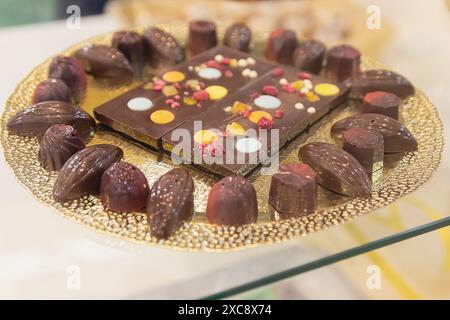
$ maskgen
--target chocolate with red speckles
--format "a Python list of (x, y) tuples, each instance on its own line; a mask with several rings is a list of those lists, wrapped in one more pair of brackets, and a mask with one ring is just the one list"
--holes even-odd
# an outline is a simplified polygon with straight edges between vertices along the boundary
[(342, 45), (336, 46), (328, 50), (324, 72), (325, 77), (334, 81), (341, 82), (352, 77), (356, 76), (360, 71), (360, 63), (361, 55), (359, 51), (355, 48), (349, 45)]
[(293, 64), (293, 54), (296, 49), (298, 45), (297, 36), (295, 32), (291, 30), (285, 29), (280, 29), (273, 30), (271, 33), (265, 44), (264, 54), (267, 59), (279, 62), (285, 64)]
[(384, 141), (383, 136), (379, 133), (362, 128), (352, 128), (343, 132), (343, 149), (355, 157), (363, 167), (368, 176), (372, 178), (372, 183), (376, 183), (380, 179), (383, 170), (384, 148)]
[(315, 40), (309, 40), (300, 44), (298, 48), (294, 52), (293, 60), (294, 64), (298, 69), (316, 74), (320, 73), (322, 69), (323, 60), (326, 52), (326, 47), (322, 42)]
[(138, 211), (146, 207), (149, 188), (147, 179), (140, 169), (129, 163), (121, 161), (113, 164), (103, 173), (101, 181), (100, 192), (100, 196), (103, 206), (108, 210), (119, 212), (131, 212)]
[(279, 172), (273, 175), (271, 182), (268, 202), (275, 210), (281, 214), (285, 214), (297, 216), (313, 213), (317, 207), (317, 175), (307, 164), (301, 163), (291, 163), (281, 165)]
[(190, 55), (194, 56), (207, 50), (217, 46), (217, 36), (216, 27), (215, 23), (209, 21), (199, 20), (189, 22), (188, 48)]
[(301, 161), (309, 165), (318, 175), (318, 183), (322, 186), (336, 193), (354, 197), (359, 196), (368, 197), (371, 193), (371, 181), (360, 163), (349, 153), (329, 143), (317, 142), (307, 144), (300, 148), (299, 153), (299, 157)]
[(364, 96), (363, 101), (362, 113), (375, 113), (382, 114), (397, 120), (399, 119), (399, 105), (401, 104), (401, 100), (399, 97), (392, 93), (380, 91), (377, 91), (368, 93)]
[(210, 191), (207, 204), (206, 215), (209, 222), (215, 224), (233, 226), (238, 226), (246, 224), (255, 223), (258, 215), (258, 210), (256, 193), (253, 185), (242, 176), (230, 176), (224, 178), (215, 184)]
[(36, 88), (33, 95), (32, 103), (37, 103), (47, 101), (55, 101), (72, 102), (72, 95), (71, 91), (65, 83), (65, 82), (60, 79), (48, 79), (39, 83)]
[(112, 41), (112, 46), (124, 54), (132, 66), (134, 71), (134, 74), (138, 76), (142, 75), (143, 70), (145, 62), (144, 51), (144, 40), (143, 36), (133, 31), (119, 31), (114, 33)]
[(384, 115), (372, 113), (365, 113), (363, 114), (359, 114), (340, 120), (333, 125), (331, 129), (331, 134), (337, 138), (341, 137), (342, 133), (347, 130), (353, 128), (362, 128), (379, 133), (384, 137), (384, 153), (395, 153), (416, 151), (418, 147), (417, 141), (409, 130), (403, 125), (394, 119), (391, 118)]
[(72, 57), (61, 56), (57, 56), (52, 59), (49, 68), (49, 78), (61, 79), (67, 86), (71, 91), (76, 103), (81, 102), (85, 95), (87, 88), (87, 79), (84, 67), (78, 60)]
[(224, 40), (224, 45), (235, 49), (244, 52), (250, 52), (250, 46), (252, 37), (252, 33), (250, 29), (246, 24), (242, 23), (236, 23), (227, 28), (225, 33)]
[(188, 221), (192, 218), (194, 207), (194, 185), (192, 177), (187, 170), (179, 168), (175, 168), (163, 175), (155, 182), (151, 188), (148, 199), (146, 208), (151, 235), (159, 239), (165, 239), (169, 237), (181, 226), (183, 222)]

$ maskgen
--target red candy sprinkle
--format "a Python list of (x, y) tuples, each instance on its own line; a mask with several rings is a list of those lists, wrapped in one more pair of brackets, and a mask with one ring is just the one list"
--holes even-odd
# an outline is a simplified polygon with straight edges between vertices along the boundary
[(272, 129), (273, 127), (273, 121), (265, 117), (262, 117), (258, 122), (258, 127), (262, 129)]
[(176, 100), (180, 100), (180, 94), (179, 96), (178, 94), (174, 96), (175, 101)]
[(283, 75), (284, 74), (284, 70), (282, 68), (278, 67), (274, 69), (273, 68), (272, 73), (273, 75), (278, 77)]
[(201, 90), (193, 93), (193, 99), (197, 101), (205, 101), (209, 100), (209, 95), (205, 90)]
[(239, 115), (247, 118), (249, 117), (251, 112), (251, 108), (248, 109), (244, 111), (239, 112)]
[(173, 99), (166, 99), (165, 102), (167, 105), (171, 105), (172, 104), (175, 102)]
[(275, 86), (265, 85), (262, 89), (263, 93), (267, 95), (277, 96), (279, 92), (277, 88)]
[(165, 82), (163, 81), (157, 80), (159, 81), (154, 81), (152, 86), (152, 90), (156, 91), (160, 91), (164, 88), (165, 84)]
[(289, 92), (287, 93), (292, 93), (296, 92), (296, 89), (290, 84), (284, 84), (282, 87), (284, 91)]
[(195, 106), (198, 108), (202, 108), (202, 105), (199, 103), (198, 102)]
[(225, 57), (223, 57), (222, 61), (221, 59), (221, 64), (225, 65), (229, 65), (230, 64), (230, 60), (232, 59)]
[(254, 92), (250, 94), (250, 98), (253, 100), (254, 100), (260, 96), (260, 93), (256, 92)]
[(297, 75), (299, 79), (303, 80), (307, 79), (311, 79), (311, 77), (312, 77), (310, 73), (304, 72), (299, 72)]
[(274, 114), (274, 117), (280, 119), (283, 117), (284, 113), (284, 111), (282, 110), (276, 110)]
[(226, 70), (224, 74), (225, 76), (225, 77), (229, 78), (233, 77), (233, 72), (229, 70)]
[(171, 104), (171, 108), (174, 109), (176, 109), (180, 107), (180, 103), (178, 102), (174, 102)]
[(205, 63), (205, 65), (208, 67), (215, 68), (220, 70), (224, 70), (224, 69), (223, 65), (220, 64), (213, 60), (210, 60)]

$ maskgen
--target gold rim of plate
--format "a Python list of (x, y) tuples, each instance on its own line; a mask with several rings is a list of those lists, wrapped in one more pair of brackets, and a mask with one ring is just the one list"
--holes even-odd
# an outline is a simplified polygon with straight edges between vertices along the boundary
[[(343, 223), (387, 205), (415, 190), (427, 181), (439, 165), (444, 144), (443, 127), (435, 107), (422, 92), (416, 89), (416, 94), (405, 101), (401, 110), (401, 120), (418, 140), (418, 152), (409, 153), (386, 168), (380, 183), (373, 192), (371, 198), (351, 198), (337, 195), (320, 188), (319, 197), (319, 208), (317, 212), (308, 216), (274, 220), (277, 216), (267, 204), (270, 176), (262, 176), (254, 175), (249, 178), (253, 183), (257, 192), (260, 214), (257, 223), (238, 227), (231, 227), (208, 224), (204, 213), (209, 190), (216, 178), (188, 167), (195, 181), (195, 215), (192, 221), (184, 224), (173, 236), (166, 240), (158, 240), (150, 235), (146, 216), (144, 212), (123, 214), (105, 211), (98, 198), (94, 196), (88, 196), (63, 205), (56, 203), (52, 198), (51, 192), (57, 173), (45, 171), (38, 162), (37, 153), (39, 146), (37, 139), (8, 135), (7, 122), (15, 113), (29, 106), (35, 85), (46, 78), (50, 57), (30, 73), (16, 88), (7, 101), (1, 120), (1, 143), (6, 161), (19, 181), (40, 201), (56, 210), (59, 214), (97, 231), (149, 246), (159, 246), (181, 250), (221, 252), (277, 243), (300, 237), (319, 230)], [(126, 160), (136, 165), (147, 175), (150, 185), (162, 174), (174, 167), (168, 159), (158, 159), (157, 155), (144, 147), (106, 129), (100, 128), (93, 139), (89, 144), (110, 143), (123, 148)], [(296, 161), (298, 148), (305, 143), (316, 141), (333, 142), (329, 134), (330, 127), (335, 122), (356, 112), (355, 106), (348, 104), (338, 108), (318, 123), (307, 133), (301, 135), (291, 143), (281, 152), (280, 163)], [(89, 83), (88, 96), (82, 105), (89, 113), (101, 99), (106, 100), (126, 90), (128, 87), (120, 87), (113, 90), (102, 88), (90, 79)], [(99, 35), (66, 50), (61, 54), (69, 54), (87, 43), (109, 44), (113, 32), (107, 34)], [(186, 30), (186, 26), (176, 25), (164, 25), (163, 28), (172, 33), (184, 44)], [(362, 62), (362, 69), (387, 69), (382, 65), (373, 59), (364, 56)], [(258, 54), (267, 35), (255, 33), (254, 55)], [(223, 30), (219, 28), (219, 38), (223, 34)]]

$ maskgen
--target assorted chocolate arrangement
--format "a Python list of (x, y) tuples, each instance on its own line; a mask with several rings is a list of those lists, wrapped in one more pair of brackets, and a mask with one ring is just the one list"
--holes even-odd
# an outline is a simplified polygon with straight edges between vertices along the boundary
[[(97, 121), (122, 134), (148, 146), (154, 151), (172, 153), (189, 161), (197, 151), (204, 157), (233, 154), (247, 160), (242, 163), (201, 163), (195, 165), (222, 178), (210, 189), (206, 209), (206, 219), (213, 224), (233, 226), (255, 223), (258, 217), (257, 193), (246, 176), (263, 165), (283, 148), (332, 110), (350, 99), (359, 100), (361, 113), (335, 122), (330, 133), (337, 143), (314, 142), (303, 145), (298, 152), (299, 163), (283, 163), (271, 179), (268, 203), (282, 217), (304, 216), (318, 211), (318, 185), (332, 192), (349, 197), (370, 197), (373, 189), (381, 180), (385, 154), (415, 152), (419, 146), (411, 133), (400, 121), (399, 111), (405, 98), (414, 94), (414, 88), (408, 80), (394, 72), (383, 70), (360, 71), (361, 53), (347, 44), (328, 49), (318, 40), (299, 41), (294, 31), (283, 29), (274, 30), (266, 41), (264, 54), (267, 61), (251, 56), (252, 32), (244, 23), (236, 23), (227, 28), (222, 46), (218, 41), (216, 25), (209, 21), (191, 21), (185, 50), (170, 33), (156, 27), (149, 28), (141, 34), (133, 31), (119, 31), (114, 34), (110, 46), (91, 44), (79, 49), (71, 56), (58, 56), (51, 61), (48, 78), (36, 86), (31, 106), (10, 118), (7, 128), (10, 134), (38, 138), (40, 142), (38, 158), (44, 170), (59, 172), (52, 193), (56, 202), (63, 203), (88, 195), (98, 195), (105, 209), (117, 212), (146, 211), (151, 235), (159, 239), (166, 239), (194, 215), (194, 181), (185, 168), (173, 168), (150, 186), (144, 173), (136, 166), (123, 160), (123, 151), (118, 147), (108, 144), (86, 145), (97, 129), (95, 120), (78, 106), (82, 102), (87, 90), (87, 75), (108, 83), (128, 82), (134, 78), (144, 79), (141, 85), (95, 108), (94, 115)], [(192, 138), (188, 152), (176, 150), (179, 139), (173, 132), (182, 128)], [(148, 67), (166, 69), (145, 81)], [(233, 144), (224, 143), (222, 137), (234, 137)], [(279, 143), (273, 151), (271, 142), (276, 139)], [(249, 136), (250, 130), (257, 132), (257, 136)], [(260, 148), (268, 151), (261, 157)], [(197, 121), (201, 121), (202, 129), (197, 128)]]

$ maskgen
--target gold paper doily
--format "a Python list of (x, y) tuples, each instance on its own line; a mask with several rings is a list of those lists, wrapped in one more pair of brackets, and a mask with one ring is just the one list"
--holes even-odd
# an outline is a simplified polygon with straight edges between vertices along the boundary
[[(88, 227), (133, 241), (149, 245), (158, 245), (171, 248), (198, 251), (224, 251), (280, 242), (345, 222), (359, 215), (366, 214), (377, 208), (383, 207), (416, 189), (428, 180), (440, 162), (444, 142), (443, 128), (436, 109), (424, 94), (417, 90), (415, 96), (409, 98), (404, 102), (401, 112), (401, 120), (418, 140), (419, 152), (407, 154), (400, 159), (392, 159), (392, 163), (385, 170), (382, 181), (374, 190), (371, 198), (351, 198), (337, 195), (320, 188), (319, 195), (319, 210), (314, 214), (304, 217), (273, 221), (274, 215), (267, 204), (268, 191), (270, 176), (250, 176), (257, 191), (260, 214), (257, 223), (236, 228), (207, 224), (204, 212), (209, 189), (215, 181), (213, 177), (193, 169), (189, 168), (195, 180), (195, 215), (193, 221), (187, 223), (169, 239), (158, 241), (150, 236), (145, 213), (135, 213), (123, 214), (105, 211), (97, 197), (91, 196), (62, 205), (54, 202), (51, 193), (57, 174), (43, 169), (38, 162), (37, 155), (39, 145), (36, 139), (9, 135), (6, 126), (8, 121), (15, 113), (29, 106), (34, 89), (39, 82), (47, 78), (49, 59), (36, 68), (20, 83), (7, 101), (1, 120), (1, 141), (6, 161), (12, 169), (18, 181), (31, 191), (36, 198), (55, 209), (59, 213)], [(156, 154), (106, 129), (100, 127), (90, 145), (105, 142), (120, 146), (125, 151), (125, 160), (138, 166), (147, 175), (150, 185), (162, 174), (173, 168), (169, 158), (159, 159)], [(309, 133), (302, 135), (290, 144), (281, 154), (280, 162), (298, 161), (297, 156), (298, 148), (305, 143), (315, 141), (332, 141), (329, 134), (330, 127), (334, 122), (355, 112), (355, 107), (347, 105), (337, 109), (314, 126)], [(90, 79), (89, 84), (88, 95), (82, 106), (89, 112), (97, 105), (127, 90), (130, 87), (120, 87), (113, 90), (104, 88)], [(95, 37), (67, 50), (62, 54), (69, 54), (86, 43), (109, 43), (112, 33)], [(164, 26), (182, 42), (186, 33), (186, 26)], [(365, 56), (362, 61), (363, 69), (384, 68), (381, 64)], [(264, 35), (256, 35), (255, 56), (261, 47)]]

